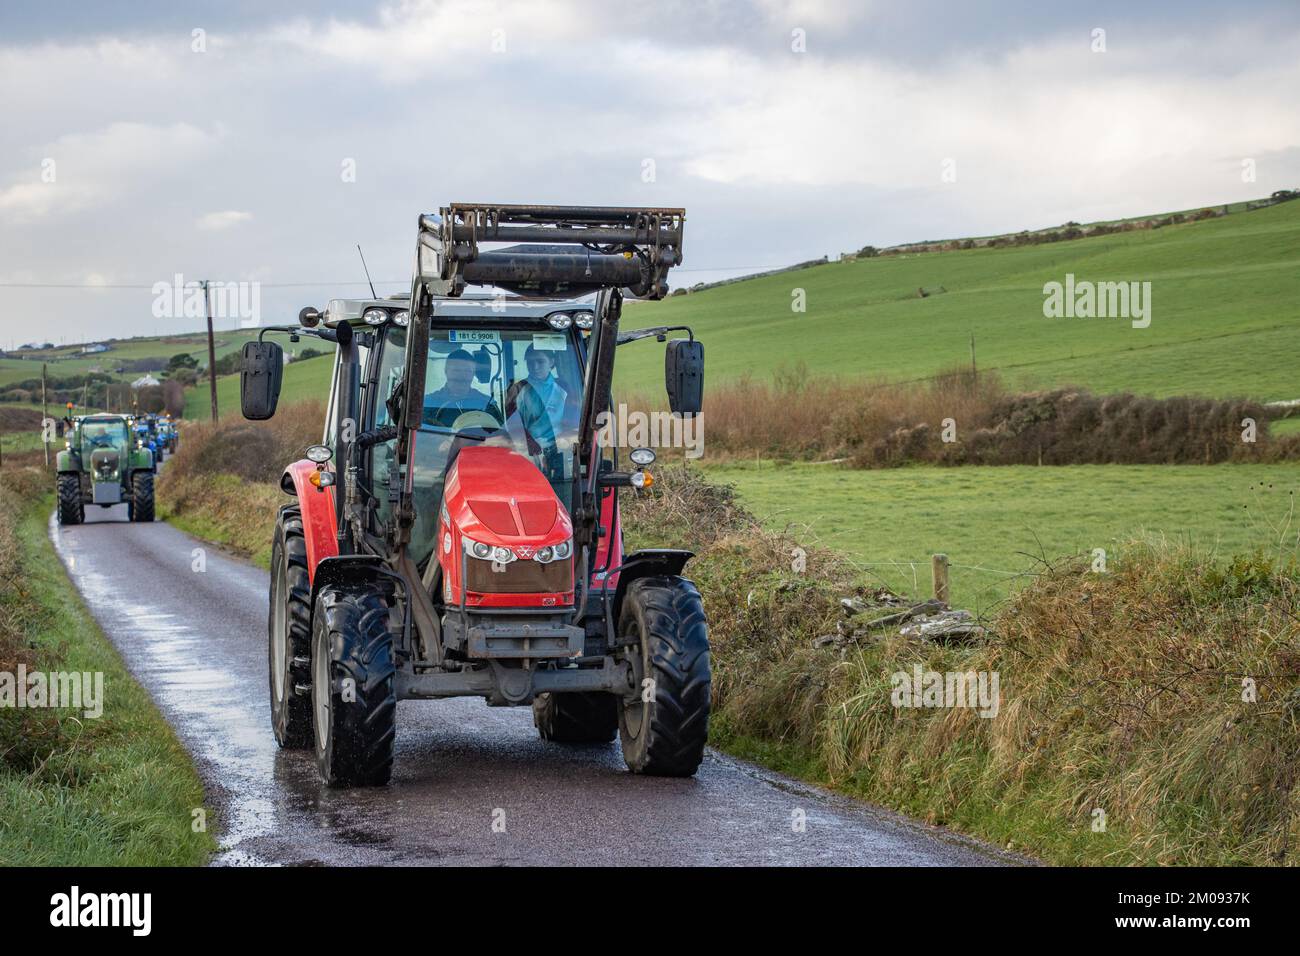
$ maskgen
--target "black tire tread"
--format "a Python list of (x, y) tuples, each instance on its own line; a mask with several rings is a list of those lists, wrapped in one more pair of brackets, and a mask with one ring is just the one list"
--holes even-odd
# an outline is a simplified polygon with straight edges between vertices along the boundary
[(707, 622), (700, 593), (690, 580), (674, 576), (649, 576), (632, 581), (624, 601), (623, 614), (633, 613), (639, 605), (645, 624), (644, 638), (650, 642), (650, 674), (655, 681), (655, 698), (650, 710), (648, 736), (640, 747), (623, 734), (624, 756), (631, 771), (651, 775), (680, 777), (693, 775), (701, 762), (707, 741), (711, 693), (711, 668)]
[[(326, 629), (332, 657), (333, 703), (332, 754), (316, 753), (323, 778), (330, 784), (348, 786), (382, 786), (391, 778), (396, 730), (396, 699), (393, 636), (389, 629), (387, 593), (376, 587), (326, 588), (318, 595), (316, 612)], [(349, 676), (355, 684), (355, 702), (343, 703), (338, 679)]]
[[(286, 565), (286, 609), (288, 672), (284, 727), (276, 733), (277, 740), (283, 749), (304, 749), (312, 745), (312, 712), (310, 695), (295, 695), (294, 687), (310, 688), (311, 620), (311, 588), (305, 539), (299, 506), (291, 505), (280, 508), (273, 545), (273, 557), (278, 553), (283, 554)], [(271, 600), (275, 600), (273, 575), (270, 582)], [(268, 614), (268, 630), (274, 626), (274, 617)]]
[(154, 476), (152, 472), (138, 471), (132, 475), (132, 511), (131, 520), (138, 522), (151, 522), (155, 520)]
[(600, 692), (580, 693), (547, 693), (538, 695), (533, 702), (534, 723), (542, 739), (560, 743), (608, 743), (614, 739), (618, 731), (618, 717), (619, 701), (613, 694)]
[(84, 518), (84, 507), (81, 494), (80, 475), (73, 473), (65, 473), (57, 475), (58, 523), (62, 525), (71, 525), (83, 523)]

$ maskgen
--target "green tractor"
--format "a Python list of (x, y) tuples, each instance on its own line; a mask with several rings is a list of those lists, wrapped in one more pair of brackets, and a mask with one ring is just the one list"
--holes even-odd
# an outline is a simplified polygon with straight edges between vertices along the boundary
[(66, 449), (57, 455), (58, 520), (60, 524), (69, 525), (83, 523), (85, 505), (98, 505), (105, 508), (123, 503), (127, 505), (129, 521), (150, 522), (154, 520), (154, 458), (148, 448), (138, 447), (127, 416), (100, 414), (77, 418), (67, 437)]

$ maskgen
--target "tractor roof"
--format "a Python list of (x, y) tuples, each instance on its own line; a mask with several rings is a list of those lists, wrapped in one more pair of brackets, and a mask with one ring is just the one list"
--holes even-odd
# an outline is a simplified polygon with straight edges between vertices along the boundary
[[(508, 320), (529, 319), (543, 320), (546, 316), (558, 311), (589, 309), (594, 308), (596, 293), (585, 293), (574, 296), (527, 296), (481, 293), (476, 292), (458, 296), (436, 296), (433, 300), (434, 318), (492, 318)], [(388, 314), (389, 319), (405, 312), (410, 296), (402, 295), (379, 299), (334, 299), (329, 301), (322, 320), (326, 326), (333, 327), (345, 320), (359, 328), (368, 325), (364, 317), (367, 311), (380, 310)]]

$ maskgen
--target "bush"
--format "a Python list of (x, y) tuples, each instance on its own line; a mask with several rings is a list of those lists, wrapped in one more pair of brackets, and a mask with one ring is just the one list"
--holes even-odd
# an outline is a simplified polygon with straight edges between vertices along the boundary
[[(957, 368), (922, 382), (898, 384), (810, 377), (805, 366), (778, 368), (769, 384), (747, 377), (709, 390), (705, 397), (704, 435), (710, 460), (758, 456), (794, 459), (846, 459), (855, 467), (889, 467), (916, 462), (999, 465), (1003, 464), (1164, 463), (1208, 464), (1229, 461), (1274, 461), (1300, 459), (1300, 434), (1274, 438), (1267, 432), (1268, 411), (1256, 402), (1182, 397), (1155, 399), (1125, 394), (1101, 396), (1073, 388), (1022, 394), (1008, 394), (997, 375)], [(1249, 417), (1259, 423), (1256, 443), (1242, 442), (1241, 419)], [(956, 423), (956, 441), (942, 441), (946, 418)], [(654, 409), (658, 405), (630, 396), (628, 407)]]
[(306, 447), (320, 442), (326, 410), (320, 402), (301, 402), (281, 407), (275, 417), (265, 422), (248, 422), (241, 419), (228, 419), (215, 423), (194, 424), (187, 427), (176, 455), (170, 459), (160, 481), (160, 487), (172, 478), (202, 478), (220, 474), (232, 475), (246, 481), (277, 483), (286, 465), (303, 458)]
[(162, 386), (145, 386), (135, 390), (135, 401), (136, 407), (141, 413), (156, 414), (164, 410), (165, 406)]

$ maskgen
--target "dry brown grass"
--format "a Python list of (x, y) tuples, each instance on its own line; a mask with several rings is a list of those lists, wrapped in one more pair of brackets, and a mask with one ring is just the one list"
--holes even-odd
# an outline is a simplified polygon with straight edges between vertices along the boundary
[(306, 402), (284, 406), (268, 422), (254, 423), (240, 419), (186, 426), (177, 454), (168, 460), (158, 482), (158, 498), (161, 516), (196, 535), (219, 543), (262, 564), (268, 563), (271, 538), (277, 509), (290, 501), (277, 484), (286, 466), (302, 458), (307, 446), (320, 441), (325, 414), (322, 403)]
[(186, 425), (177, 454), (167, 461), (166, 474), (180, 478), (228, 474), (249, 481), (276, 482), (287, 465), (303, 457), (306, 447), (321, 440), (326, 407), (320, 402), (302, 402), (281, 407), (273, 418), (264, 422), (252, 422), (232, 417), (218, 422)]
[[(1300, 435), (1273, 438), (1268, 431), (1269, 412), (1256, 402), (1182, 397), (1155, 399), (1124, 394), (1100, 396), (1074, 389), (1022, 394), (1009, 394), (996, 374), (955, 369), (921, 382), (895, 384), (858, 380), (811, 378), (803, 366), (778, 372), (770, 384), (747, 378), (708, 390), (704, 414), (705, 449), (711, 461), (756, 457), (802, 460), (848, 459), (854, 467), (869, 468), (924, 462), (947, 465), (1076, 464), (1207, 464), (1228, 461), (1267, 462), (1300, 458)], [(1259, 423), (1256, 443), (1243, 443), (1241, 421), (1248, 417)], [(627, 404), (632, 409), (659, 410), (659, 403), (635, 396)], [(955, 441), (945, 441), (945, 423), (951, 420)]]

